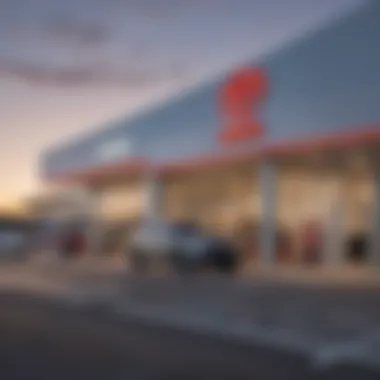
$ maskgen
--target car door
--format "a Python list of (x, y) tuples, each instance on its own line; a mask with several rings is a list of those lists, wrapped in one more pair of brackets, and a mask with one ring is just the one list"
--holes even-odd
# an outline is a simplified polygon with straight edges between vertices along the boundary
[(167, 223), (161, 221), (156, 224), (154, 230), (154, 246), (157, 254), (164, 255), (169, 255), (173, 249), (174, 241), (171, 226)]
[(146, 221), (140, 228), (136, 235), (134, 240), (137, 246), (145, 252), (151, 255), (157, 255), (162, 254), (168, 251), (169, 245), (169, 236), (168, 229), (165, 223), (163, 223), (160, 221)]
[(181, 253), (189, 259), (199, 260), (205, 253), (206, 249), (206, 239), (202, 235), (199, 230), (191, 225), (179, 225), (174, 227), (175, 244), (178, 249)]
[(151, 250), (154, 245), (154, 232), (152, 226), (149, 222), (144, 222), (144, 223), (140, 225), (138, 229), (135, 233), (132, 240), (132, 244), (137, 248), (140, 250), (146, 251), (147, 252)]

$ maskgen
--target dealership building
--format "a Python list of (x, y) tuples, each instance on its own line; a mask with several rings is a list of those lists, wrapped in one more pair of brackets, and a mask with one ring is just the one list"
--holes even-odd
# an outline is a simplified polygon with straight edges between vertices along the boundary
[[(260, 262), (275, 262), (279, 257), (278, 236), (279, 230), (291, 240), (285, 261), (291, 263), (302, 262), (303, 256), (301, 232), (308, 226), (321, 226), (321, 264), (344, 263), (348, 258), (348, 241), (355, 241), (365, 252), (365, 263), (380, 262), (380, 3), (374, 1), (345, 17), (256, 61), (251, 62), (170, 101), (135, 117), (110, 123), (92, 134), (63, 145), (45, 150), (41, 160), (41, 173), (46, 183), (67, 189), (79, 189), (88, 203), (88, 217), (99, 227), (99, 222), (134, 219), (143, 215), (160, 216), (173, 220), (193, 220), (208, 229), (234, 237), (245, 221), (257, 238), (257, 247), (251, 251)], [(79, 208), (75, 205), (69, 213), (73, 218)], [(88, 236), (100, 236), (99, 231)], [(70, 206), (65, 206), (66, 215)]]

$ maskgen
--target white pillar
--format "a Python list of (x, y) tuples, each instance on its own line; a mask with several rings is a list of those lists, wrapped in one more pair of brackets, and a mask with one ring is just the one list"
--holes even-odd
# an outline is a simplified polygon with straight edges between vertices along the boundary
[(329, 214), (327, 216), (327, 222), (325, 225), (324, 237), (323, 258), (323, 264), (330, 266), (334, 266), (341, 264), (342, 260), (343, 247), (344, 237), (344, 229), (345, 205), (343, 199), (338, 197), (334, 197), (332, 202)]
[(163, 207), (162, 202), (162, 186), (161, 181), (156, 172), (149, 172), (146, 177), (145, 182), (145, 188), (144, 211), (144, 216), (148, 218), (159, 218), (162, 214)]
[(327, 182), (329, 193), (327, 205), (326, 221), (324, 224), (324, 235), (323, 258), (323, 264), (332, 268), (341, 264), (343, 260), (344, 246), (345, 223), (347, 202), (346, 195), (348, 183), (345, 177), (345, 173), (342, 174), (338, 173), (335, 177), (327, 179)]
[(101, 191), (98, 189), (92, 188), (87, 189), (88, 202), (87, 217), (88, 221), (87, 232), (87, 246), (88, 254), (92, 255), (92, 256), (101, 254), (101, 241), (102, 237), (101, 224), (102, 220), (101, 215)]
[(261, 226), (260, 237), (260, 260), (266, 263), (271, 263), (275, 260), (276, 250), (277, 211), (277, 166), (272, 162), (264, 162), (260, 165), (259, 174), (261, 205), (261, 213), (260, 222)]
[(374, 265), (378, 265), (380, 262), (380, 165), (375, 163), (372, 173), (372, 215), (371, 228), (370, 249), (370, 253), (371, 261)]

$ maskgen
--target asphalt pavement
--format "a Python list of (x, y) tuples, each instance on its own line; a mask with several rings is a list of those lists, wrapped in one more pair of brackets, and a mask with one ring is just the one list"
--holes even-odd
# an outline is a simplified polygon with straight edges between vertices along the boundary
[(287, 354), (263, 347), (233, 343), (222, 339), (164, 327), (152, 326), (139, 322), (122, 320), (100, 308), (78, 309), (68, 308), (60, 302), (13, 293), (0, 294), (0, 379), (73, 380), (103, 380), (124, 379), (128, 380), (215, 379), (266, 379), (357, 380), (379, 380), (379, 373), (348, 365), (332, 368), (325, 371), (311, 367), (309, 361), (301, 355)]
[(308, 357), (309, 363), (324, 370), (348, 363), (380, 369), (380, 288), (376, 286), (363, 284), (359, 286), (312, 284), (291, 284), (281, 281), (270, 282), (255, 279), (245, 280), (240, 278), (207, 273), (190, 276), (173, 276), (166, 274), (134, 275), (117, 263), (88, 260), (76, 262), (28, 262), (23, 265), (2, 266), (0, 274), (0, 290), (16, 290), (36, 295), (43, 295), (60, 302), (67, 307), (79, 309), (102, 309), (116, 318), (127, 320), (138, 320), (142, 323), (164, 327), (174, 327), (240, 342), (301, 354)]

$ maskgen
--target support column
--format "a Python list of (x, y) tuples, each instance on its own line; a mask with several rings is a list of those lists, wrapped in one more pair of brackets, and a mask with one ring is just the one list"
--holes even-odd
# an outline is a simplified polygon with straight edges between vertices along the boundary
[(372, 215), (371, 228), (370, 249), (370, 253), (371, 261), (374, 265), (378, 265), (380, 262), (380, 165), (376, 163), (375, 164), (372, 171)]
[(327, 220), (325, 226), (325, 238), (323, 250), (323, 264), (333, 269), (338, 265), (342, 264), (343, 259), (344, 237), (345, 221), (347, 202), (346, 196), (347, 188), (349, 185), (343, 175), (331, 184), (331, 198), (328, 206), (329, 208), (327, 216)]
[(101, 224), (102, 220), (101, 215), (101, 190), (94, 188), (89, 188), (87, 191), (88, 200), (87, 219), (88, 217), (87, 238), (87, 248), (88, 254), (94, 256), (101, 255), (101, 241), (102, 237)]
[(260, 167), (259, 172), (260, 193), (261, 201), (261, 213), (260, 222), (261, 226), (260, 237), (260, 260), (265, 263), (272, 263), (275, 261), (276, 251), (276, 241), (277, 219), (277, 166), (272, 162), (263, 162)]
[(163, 210), (163, 196), (162, 185), (161, 181), (156, 172), (149, 172), (146, 177), (145, 182), (145, 189), (144, 212), (144, 216), (148, 218), (158, 218), (162, 216)]

